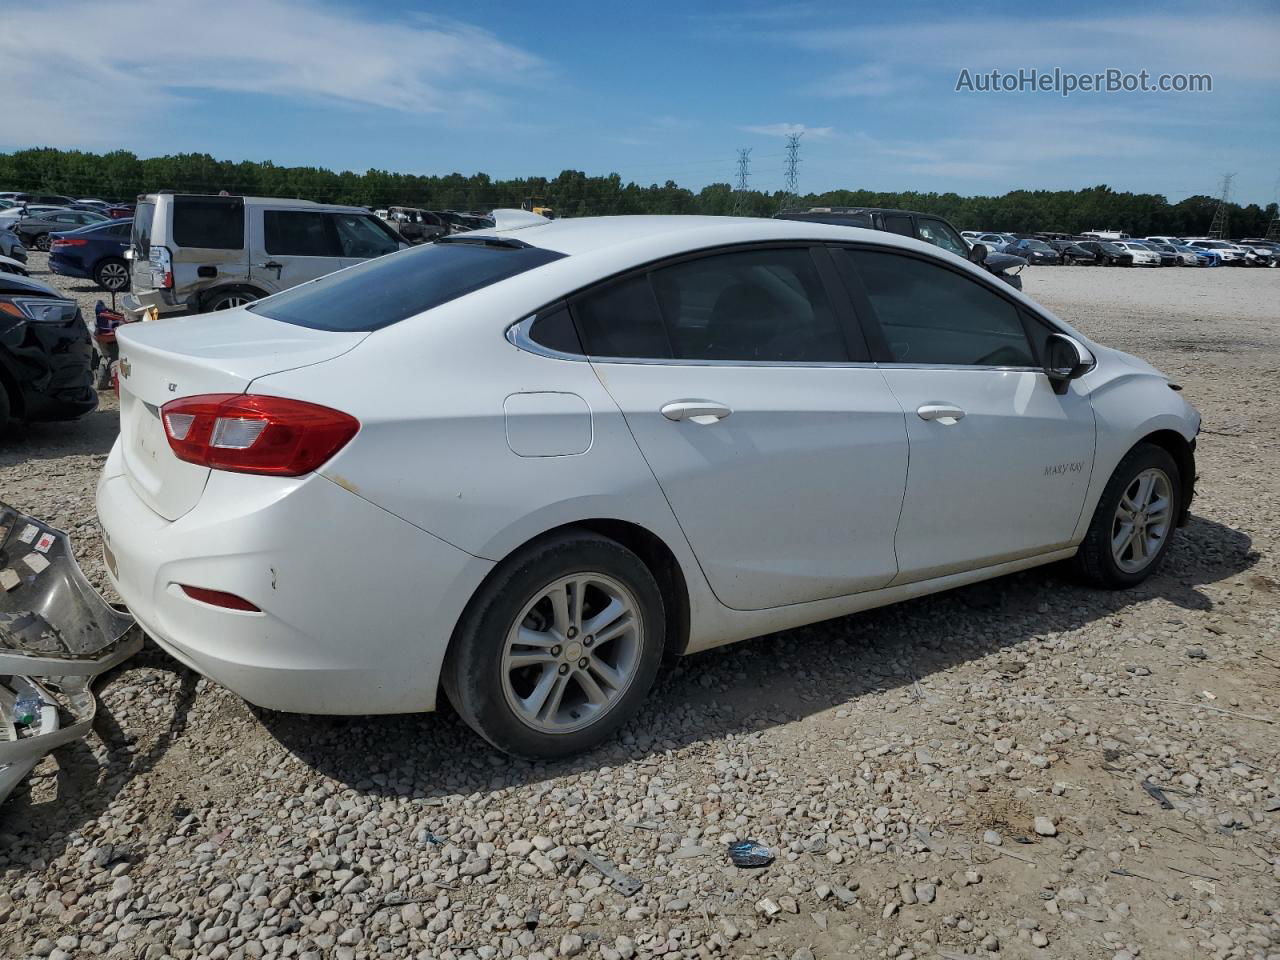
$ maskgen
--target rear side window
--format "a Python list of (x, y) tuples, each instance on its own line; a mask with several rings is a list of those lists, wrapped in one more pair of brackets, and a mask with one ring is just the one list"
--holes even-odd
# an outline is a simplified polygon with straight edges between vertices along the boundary
[(795, 248), (734, 252), (695, 259), (656, 270), (653, 281), (676, 359), (764, 362), (847, 362), (850, 358), (840, 329), (808, 249)]
[(327, 228), (325, 214), (318, 212), (265, 210), (263, 214), (265, 251), (269, 254), (320, 257), (334, 257), (338, 255), (336, 243)]
[(638, 274), (589, 291), (574, 302), (572, 309), (586, 352), (590, 355), (600, 357), (663, 359), (672, 357), (672, 349), (664, 328), (656, 299), (647, 274)]
[(942, 266), (919, 259), (892, 253), (844, 250), (853, 259), (890, 349), (889, 362), (973, 366), (1036, 366), (1017, 307), (979, 283)]
[(132, 244), (138, 251), (143, 259), (149, 257), (153, 217), (155, 209), (154, 204), (149, 202), (139, 202), (135, 208), (132, 230)]
[(244, 247), (244, 204), (240, 198), (175, 196), (173, 203), (173, 226), (172, 233), (174, 244), (183, 247), (237, 250)]
[(284, 291), (248, 308), (254, 312), (281, 321), (317, 329), (339, 331), (368, 331), (383, 328), (472, 292), (559, 259), (566, 254), (508, 240), (499, 245), (479, 242), (426, 244), (366, 262)]

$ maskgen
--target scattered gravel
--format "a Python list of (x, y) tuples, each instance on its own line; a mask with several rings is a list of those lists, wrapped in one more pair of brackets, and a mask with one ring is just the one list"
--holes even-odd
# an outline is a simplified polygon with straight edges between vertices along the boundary
[[(0, 956), (19, 958), (527, 958), (895, 958), (1028, 957), (1277, 959), (1280, 955), (1280, 687), (1277, 468), (1280, 271), (1032, 268), (1026, 289), (1089, 334), (1144, 356), (1174, 376), (1205, 415), (1196, 511), (1159, 575), (1135, 591), (1108, 593), (1078, 587), (1057, 570), (1040, 570), (699, 655), (666, 670), (639, 718), (616, 741), (572, 762), (533, 766), (496, 755), (451, 715), (360, 718), (299, 717), (256, 710), (151, 647), (102, 680), (97, 734), (46, 759), (0, 813)], [(70, 532), (91, 580), (102, 582), (91, 492), (115, 428), (110, 395), (100, 411), (78, 423), (28, 426), (0, 454), (0, 496)], [(571, 852), (586, 846), (644, 885), (625, 899)], [(763, 842), (777, 857), (767, 869), (733, 868), (724, 849), (739, 838)]]

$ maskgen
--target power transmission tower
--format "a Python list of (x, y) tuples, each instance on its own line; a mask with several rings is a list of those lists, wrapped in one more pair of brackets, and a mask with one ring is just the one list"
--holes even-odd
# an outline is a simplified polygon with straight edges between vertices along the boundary
[(798, 199), (798, 171), (800, 139), (803, 135), (803, 131), (787, 135), (786, 158), (784, 165), (784, 193), (781, 204), (779, 209), (785, 209), (795, 203)]
[(1227, 208), (1231, 187), (1235, 174), (1228, 173), (1223, 175), (1219, 202), (1211, 224), (1208, 236), (1213, 239), (1225, 239), (1228, 234), (1228, 213)]
[(740, 148), (738, 152), (737, 171), (737, 181), (734, 192), (734, 200), (733, 211), (735, 215), (742, 215), (746, 213), (748, 185), (750, 173), (749, 168), (751, 148)]

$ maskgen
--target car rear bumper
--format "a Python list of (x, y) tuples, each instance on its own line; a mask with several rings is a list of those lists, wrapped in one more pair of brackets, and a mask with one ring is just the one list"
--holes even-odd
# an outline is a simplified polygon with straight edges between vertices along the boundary
[[(493, 566), (423, 532), (318, 475), (286, 480), (213, 471), (199, 505), (176, 521), (167, 521), (143, 503), (122, 471), (118, 444), (98, 484), (97, 503), (112, 584), (147, 634), (179, 660), (261, 707), (297, 713), (360, 714), (428, 711), (434, 708), (440, 668), (453, 627), (473, 592)], [(187, 597), (179, 583), (232, 593), (260, 607), (260, 613), (238, 612)]]
[(88, 267), (78, 260), (74, 260), (54, 253), (50, 255), (48, 262), (49, 269), (55, 274), (72, 277), (92, 279), (92, 274)]
[(176, 303), (169, 291), (153, 290), (140, 293), (129, 292), (121, 298), (121, 310), (136, 320), (146, 319), (144, 315), (154, 306), (159, 316), (173, 316), (187, 314), (189, 311), (185, 304)]

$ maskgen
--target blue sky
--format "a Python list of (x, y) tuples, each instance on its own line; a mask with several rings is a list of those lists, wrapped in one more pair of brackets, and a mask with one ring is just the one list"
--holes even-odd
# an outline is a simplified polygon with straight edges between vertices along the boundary
[[(0, 36), (6, 86), (0, 149), (44, 145), (155, 154), (201, 150), (221, 158), (420, 173), (486, 172), (495, 177), (554, 175), (565, 167), (648, 182), (674, 181), (694, 188), (733, 177), (737, 148), (752, 147), (752, 186), (772, 191), (783, 186), (783, 134), (803, 129), (799, 186), (805, 191), (843, 187), (995, 193), (1021, 188), (1066, 189), (1098, 184), (1181, 197), (1215, 192), (1222, 172), (1236, 172), (1234, 200), (1267, 204), (1280, 189), (1280, 9), (1274, 2), (1013, 2), (785, 3), (538, 3), (293, 0), (43, 0), (8, 18)], [(1081, 73), (1105, 70), (1212, 74), (1209, 93), (956, 93), (959, 72), (1055, 68)]]

